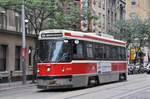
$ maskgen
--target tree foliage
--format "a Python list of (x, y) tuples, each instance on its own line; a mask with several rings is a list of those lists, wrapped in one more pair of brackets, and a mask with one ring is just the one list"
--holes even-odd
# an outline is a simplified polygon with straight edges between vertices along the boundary
[(145, 41), (149, 39), (150, 39), (150, 19), (140, 20), (141, 19), (136, 19), (134, 20), (125, 20), (119, 21), (115, 24), (115, 28), (116, 29), (112, 30), (111, 34), (114, 35), (115, 38), (126, 41), (127, 43), (128, 46), (131, 43), (136, 42), (140, 44), (141, 47)]
[[(80, 5), (75, 5), (73, 1), (71, 0), (25, 0), (25, 16), (27, 20), (29, 20), (30, 25), (34, 30), (35, 34), (37, 34), (43, 29), (55, 29), (53, 28), (61, 29), (78, 30), (80, 29)], [(0, 6), (1, 6), (7, 9), (12, 9), (19, 13), (21, 13), (21, 8), (22, 0), (0, 0)], [(91, 19), (95, 17), (92, 17), (92, 11), (90, 11), (92, 9), (89, 9), (89, 10), (88, 18)], [(66, 4), (65, 6), (66, 3), (70, 5), (66, 8), (65, 8)], [(64, 9), (67, 9), (67, 13), (66, 10)]]
[[(135, 52), (136, 54), (135, 59), (132, 61), (135, 63), (139, 61), (140, 59), (141, 61), (141, 56), (142, 58), (144, 54), (141, 48), (150, 40), (150, 19), (140, 20), (141, 19), (137, 19), (133, 20), (126, 20), (118, 21), (115, 25), (115, 29), (111, 32), (112, 36), (113, 34), (115, 38), (126, 41), (127, 43), (127, 50), (129, 46), (132, 42), (132, 48), (139, 49)], [(131, 50), (130, 47), (129, 50)]]

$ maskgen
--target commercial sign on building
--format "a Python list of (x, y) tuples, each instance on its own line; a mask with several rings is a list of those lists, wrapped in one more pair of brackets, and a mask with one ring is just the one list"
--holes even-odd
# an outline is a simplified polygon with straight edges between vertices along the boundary
[(131, 48), (130, 57), (131, 60), (134, 60), (136, 56), (136, 51), (137, 53), (138, 48)]
[(88, 22), (87, 18), (88, 10), (88, 0), (80, 0), (80, 10), (81, 22), (80, 21), (81, 27), (81, 31), (85, 32), (86, 31), (88, 30)]

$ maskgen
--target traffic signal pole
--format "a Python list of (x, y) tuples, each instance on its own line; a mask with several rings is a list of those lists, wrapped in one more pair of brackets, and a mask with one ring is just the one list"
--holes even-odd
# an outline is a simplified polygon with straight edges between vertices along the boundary
[(22, 0), (22, 84), (26, 84), (26, 44), (25, 31), (25, 11), (24, 4), (24, 0)]

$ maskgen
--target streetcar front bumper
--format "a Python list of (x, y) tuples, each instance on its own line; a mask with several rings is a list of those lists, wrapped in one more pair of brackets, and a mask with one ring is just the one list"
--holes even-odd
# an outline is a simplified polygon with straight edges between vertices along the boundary
[(65, 85), (53, 86), (47, 86), (41, 85), (37, 85), (37, 88), (42, 89), (60, 89), (73, 88), (73, 86), (71, 85)]
[(72, 81), (72, 77), (68, 76), (59, 77), (57, 76), (53, 77), (55, 76), (51, 77), (53, 76), (49, 76), (45, 77), (38, 77), (37, 80), (37, 87), (41, 89), (53, 89), (68, 88), (72, 88), (73, 86)]

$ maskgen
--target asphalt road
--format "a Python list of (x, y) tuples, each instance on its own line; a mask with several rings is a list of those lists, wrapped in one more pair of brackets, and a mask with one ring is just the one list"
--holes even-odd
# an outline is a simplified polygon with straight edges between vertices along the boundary
[(0, 99), (150, 99), (150, 75), (144, 74), (139, 74), (135, 75), (130, 75), (128, 76), (128, 80), (125, 82), (117, 82), (106, 84), (105, 84), (90, 88), (84, 88), (70, 89), (60, 90), (62, 89), (54, 90), (41, 90), (36, 88), (36, 86), (31, 87), (19, 88), (9, 90), (1, 91), (0, 92)]

